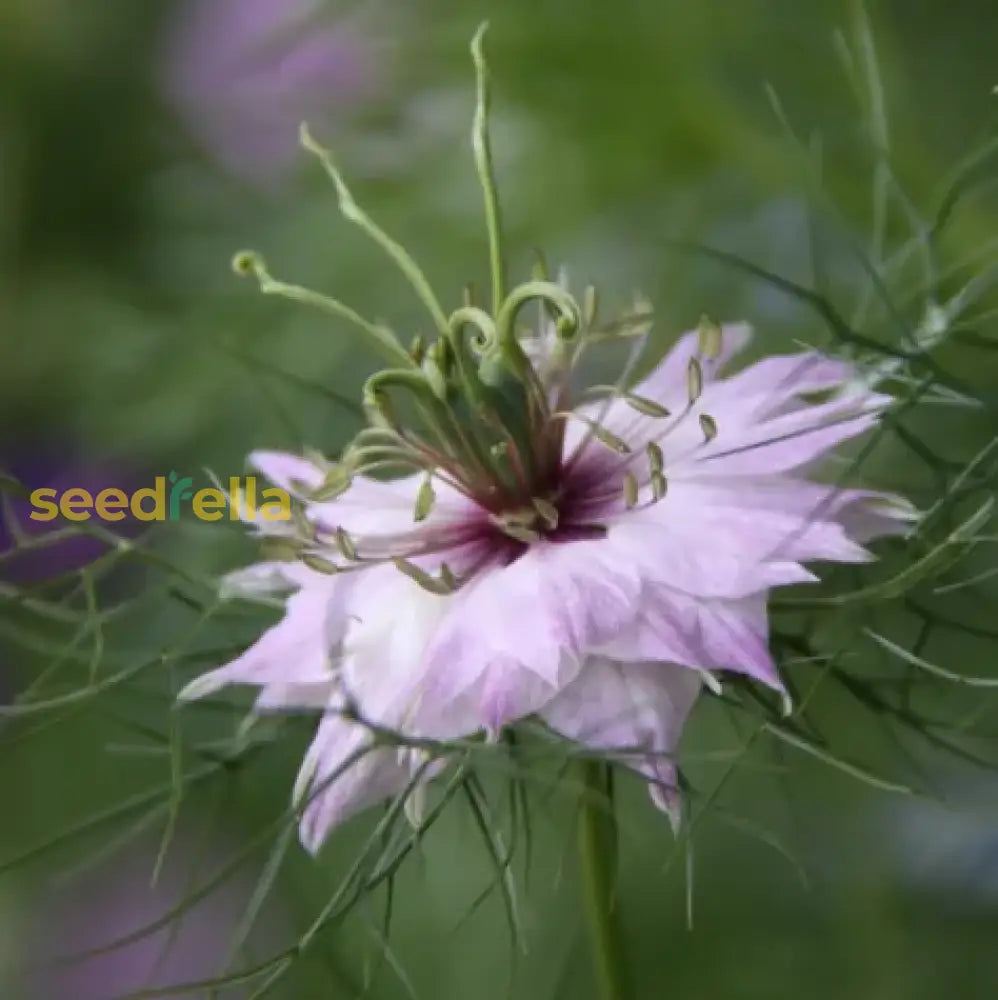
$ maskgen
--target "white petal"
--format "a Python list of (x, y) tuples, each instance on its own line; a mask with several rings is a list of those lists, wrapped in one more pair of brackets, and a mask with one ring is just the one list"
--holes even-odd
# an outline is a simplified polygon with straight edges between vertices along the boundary
[(458, 595), (432, 595), (389, 564), (362, 574), (348, 607), (349, 623), (345, 637), (342, 666), (344, 694), (355, 703), (363, 719), (384, 728), (397, 730), (412, 738), (450, 739), (476, 732), (481, 727), (470, 692), (450, 697), (438, 697), (427, 652), (431, 637), (458, 601)]

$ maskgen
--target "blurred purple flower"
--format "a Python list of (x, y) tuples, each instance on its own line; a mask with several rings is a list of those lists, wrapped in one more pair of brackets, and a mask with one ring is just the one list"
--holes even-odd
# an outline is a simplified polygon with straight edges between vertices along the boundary
[(381, 62), (369, 37), (345, 18), (332, 19), (322, 0), (185, 0), (166, 42), (165, 90), (195, 138), (222, 167), (242, 179), (258, 186), (272, 186), (285, 176), (298, 159), (298, 125), (307, 118), (326, 123), (371, 98), (379, 85)]
[[(32, 996), (64, 1000), (105, 1000), (145, 989), (161, 989), (224, 975), (229, 943), (243, 913), (252, 887), (231, 880), (180, 915), (147, 934), (140, 933), (181, 903), (225, 863), (225, 857), (202, 858), (176, 844), (156, 886), (150, 884), (155, 849), (88, 872), (70, 888), (49, 899), (38, 915), (43, 926), (44, 953), (33, 955), (41, 964), (39, 972), (31, 977)], [(52, 962), (107, 946), (139, 931), (139, 939), (77, 962)], [(223, 1000), (239, 1000), (248, 994), (241, 986), (218, 991)], [(266, 908), (260, 922), (271, 933), (275, 925), (272, 908)], [(202, 996), (203, 989), (170, 995), (185, 997)]]
[[(18, 530), (27, 536), (35, 537), (66, 528), (70, 523), (63, 520), (37, 521), (30, 518), (32, 506), (29, 500), (10, 490), (2, 490), (3, 515), (0, 519), (0, 581), (28, 584), (40, 582), (84, 567), (108, 550), (107, 544), (81, 530), (54, 542), (18, 551), (14, 531)], [(0, 472), (10, 475), (27, 491), (50, 487), (60, 494), (71, 488), (81, 488), (94, 495), (107, 488), (115, 487), (130, 491), (136, 481), (133, 475), (103, 463), (86, 463), (64, 450), (58, 451), (20, 446), (16, 452), (9, 454), (0, 453)], [(127, 519), (116, 526), (119, 532), (134, 527), (134, 522)]]

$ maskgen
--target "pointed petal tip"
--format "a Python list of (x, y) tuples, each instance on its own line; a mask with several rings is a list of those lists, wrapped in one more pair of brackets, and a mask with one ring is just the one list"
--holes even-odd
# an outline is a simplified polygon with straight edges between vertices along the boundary
[(667, 783), (663, 780), (649, 780), (648, 787), (649, 795), (656, 808), (665, 813), (669, 822), (673, 835), (677, 838), (682, 830), (684, 815), (684, 804), (682, 795), (673, 778), (671, 783)]
[(181, 703), (187, 703), (198, 700), (221, 689), (228, 682), (215, 676), (215, 672), (209, 672), (189, 682), (176, 696), (176, 702)]

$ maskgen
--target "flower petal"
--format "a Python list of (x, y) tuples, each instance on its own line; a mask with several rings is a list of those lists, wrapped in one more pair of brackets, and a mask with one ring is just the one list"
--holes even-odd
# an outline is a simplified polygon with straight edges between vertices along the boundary
[(371, 733), (366, 727), (342, 718), (333, 710), (324, 717), (307, 752), (295, 783), (293, 799), (297, 806), (304, 805), (300, 826), (300, 839), (305, 849), (314, 854), (320, 849), (330, 830), (356, 814), (404, 790), (412, 778), (412, 772), (401, 764), (397, 752), (390, 746), (373, 747)]
[(891, 396), (869, 393), (864, 396), (838, 399), (819, 405), (807, 406), (749, 426), (726, 423), (723, 409), (714, 414), (720, 433), (711, 440), (672, 461), (672, 476), (743, 475), (783, 473), (810, 463), (835, 446), (866, 431), (877, 423), (884, 409), (894, 401)]
[(671, 518), (652, 507), (619, 515), (610, 525), (607, 540), (619, 560), (632, 566), (646, 583), (664, 584), (688, 594), (709, 598), (741, 598), (771, 587), (799, 582), (811, 582), (816, 578), (780, 548), (776, 537), (768, 547), (743, 530), (717, 522), (712, 523), (700, 515), (685, 517), (681, 505), (673, 504), (676, 516)]
[[(344, 695), (365, 721), (408, 737), (447, 740), (473, 733), (482, 727), (469, 689), (478, 675), (478, 661), (474, 657), (463, 665), (469, 669), (468, 681), (448, 698), (438, 695), (427, 649), (441, 622), (454, 610), (458, 596), (431, 594), (389, 564), (361, 574), (347, 609), (348, 623), (344, 641), (342, 668)], [(454, 664), (455, 671), (460, 671), (462, 664)]]
[(616, 559), (617, 553), (600, 539), (565, 543), (538, 543), (509, 566), (492, 566), (458, 593), (452, 608), (434, 636), (426, 653), (436, 697), (445, 699), (461, 696), (473, 685), (480, 685), (482, 721), (493, 730), (521, 715), (530, 713), (573, 677), (588, 650), (610, 639), (634, 620), (641, 581), (632, 568)]
[[(291, 693), (297, 685), (323, 684), (330, 681), (333, 673), (331, 653), (341, 637), (343, 628), (342, 603), (348, 588), (346, 579), (313, 573), (313, 579), (287, 600), (283, 619), (270, 628), (240, 656), (226, 665), (196, 678), (179, 693), (178, 699), (182, 701), (197, 700), (231, 684), (242, 684), (266, 687), (271, 685), (284, 686)], [(282, 700), (275, 691), (267, 700)]]
[(672, 757), (680, 739), (685, 721), (700, 691), (702, 681), (695, 671), (671, 663), (657, 662), (624, 663), (596, 655), (588, 659), (577, 677), (541, 711), (542, 716), (554, 730), (593, 749), (610, 752), (645, 775), (654, 801), (675, 817), (678, 801), (677, 772)]
[(354, 477), (349, 488), (335, 500), (308, 504), (307, 518), (318, 527), (331, 532), (341, 528), (356, 540), (365, 539), (361, 552), (376, 557), (383, 553), (375, 547), (378, 539), (384, 539), (384, 552), (391, 552), (394, 543), (420, 536), (431, 538), (436, 542), (452, 539), (456, 545), (469, 534), (469, 528), (482, 521), (485, 515), (478, 507), (446, 483), (435, 479), (433, 485), (436, 499), (426, 519), (418, 524), (414, 517), (417, 495), (424, 480), (423, 476), (417, 475), (391, 481), (381, 481), (359, 476)]
[(650, 660), (666, 659), (686, 667), (704, 670), (728, 670), (748, 675), (783, 693), (784, 688), (768, 647), (767, 596), (766, 592), (734, 600), (722, 600), (695, 598), (668, 587), (650, 587), (642, 603), (642, 614), (633, 627), (599, 650), (602, 655), (621, 660), (637, 659)]
[[(594, 421), (638, 451), (650, 440), (654, 439), (671, 421), (642, 414), (622, 397), (579, 407), (577, 412), (585, 419), (580, 422), (571, 422), (566, 426), (565, 455), (571, 455), (583, 440), (589, 436), (585, 421)], [(674, 414), (680, 414), (688, 402), (687, 375), (690, 361), (698, 352), (698, 331), (685, 332), (654, 371), (634, 388), (633, 393), (665, 407)], [(700, 363), (705, 384), (710, 383), (733, 357), (746, 346), (752, 335), (751, 327), (744, 323), (733, 323), (722, 326), (721, 352), (715, 360), (702, 359)], [(599, 454), (606, 449), (591, 436), (585, 450)]]
[(275, 485), (294, 495), (300, 495), (302, 484), (309, 490), (317, 488), (324, 480), (325, 474), (321, 468), (313, 462), (301, 456), (283, 452), (264, 450), (256, 450), (249, 455), (248, 464), (260, 472)]

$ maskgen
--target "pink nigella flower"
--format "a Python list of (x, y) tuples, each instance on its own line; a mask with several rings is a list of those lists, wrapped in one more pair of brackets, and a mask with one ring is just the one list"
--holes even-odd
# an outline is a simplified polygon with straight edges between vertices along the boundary
[[(891, 398), (866, 390), (808, 404), (802, 395), (835, 390), (856, 375), (851, 365), (816, 353), (771, 357), (724, 378), (723, 368), (749, 337), (745, 325), (724, 326), (715, 358), (703, 355), (696, 331), (683, 336), (652, 375), (631, 393), (578, 409), (578, 420), (566, 425), (556, 404), (538, 429), (536, 454), (507, 457), (524, 475), (504, 486), (443, 462), (430, 472), (385, 482), (358, 474), (335, 500), (317, 499), (339, 473), (316, 460), (272, 452), (253, 453), (253, 467), (302, 500), (304, 517), (315, 533), (299, 560), (262, 562), (227, 578), (230, 594), (291, 592), (284, 618), (237, 660), (193, 682), (183, 697), (200, 697), (231, 683), (259, 686), (259, 709), (323, 708), (325, 713), (299, 779), (298, 794), (327, 782), (303, 812), (302, 840), (315, 850), (333, 824), (406, 787), (422, 760), (420, 754), (382, 745), (349, 763), (373, 738), (370, 724), (416, 739), (451, 740), (538, 714), (556, 732), (595, 749), (614, 751), (648, 777), (653, 799), (665, 808), (675, 804), (676, 772), (671, 756), (702, 683), (719, 671), (737, 671), (783, 691), (767, 642), (767, 594), (772, 587), (817, 579), (803, 564), (813, 561), (861, 562), (871, 558), (862, 542), (906, 530), (912, 510), (896, 497), (814, 483), (801, 473), (830, 448), (873, 427)], [(436, 500), (423, 515), (429, 482)]]
[[(253, 253), (236, 257), (237, 271), (255, 276), (264, 292), (308, 302), (357, 325), (393, 362), (366, 382), (363, 398), (370, 422), (335, 465), (320, 457), (256, 451), (250, 464), (297, 499), (290, 521), (256, 523), (270, 557), (227, 578), (225, 592), (244, 597), (288, 593), (284, 617), (236, 660), (192, 682), (180, 697), (196, 699), (232, 684), (257, 686), (259, 711), (317, 709), (324, 713), (296, 784), (303, 844), (316, 851), (331, 828), (359, 810), (408, 790), (417, 792), (447, 764), (433, 745), (499, 730), (526, 717), (540, 717), (554, 733), (629, 765), (646, 777), (654, 801), (675, 817), (678, 799), (674, 751), (702, 684), (717, 687), (716, 672), (740, 672), (787, 696), (768, 648), (767, 597), (773, 587), (816, 580), (806, 563), (867, 561), (866, 540), (906, 531), (915, 513), (901, 498), (817, 483), (807, 475), (817, 458), (874, 426), (892, 399), (864, 387), (853, 366), (816, 352), (767, 358), (730, 375), (728, 365), (749, 339), (748, 327), (705, 322), (683, 336), (646, 380), (627, 390), (626, 376), (588, 403), (577, 385), (580, 357), (606, 337), (642, 336), (650, 323), (643, 311), (601, 327), (592, 288), (580, 301), (542, 276), (507, 292), (486, 132), (487, 96), (479, 33), (472, 48), (480, 74), (473, 146), (486, 197), (492, 276), (491, 312), (470, 302), (446, 315), (415, 262), (358, 207), (329, 154), (303, 133), (336, 186), (343, 214), (386, 248), (428, 308), (439, 334), (429, 347), (418, 340), (406, 351), (392, 333), (331, 298), (275, 280)], [(534, 332), (523, 332), (516, 320), (527, 303), (540, 303), (545, 319)]]

